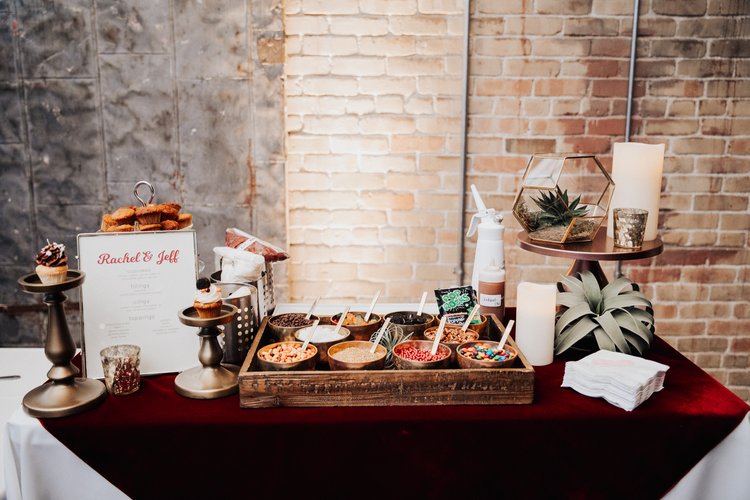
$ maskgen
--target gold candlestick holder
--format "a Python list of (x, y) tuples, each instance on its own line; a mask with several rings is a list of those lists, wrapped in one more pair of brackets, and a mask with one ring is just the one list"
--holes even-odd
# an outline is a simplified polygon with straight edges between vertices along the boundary
[(223, 304), (219, 316), (212, 318), (200, 318), (194, 307), (185, 308), (178, 313), (180, 321), (186, 325), (200, 328), (198, 334), (200, 341), (198, 356), (201, 366), (189, 369), (179, 374), (175, 380), (175, 391), (182, 396), (195, 399), (214, 399), (224, 397), (238, 392), (238, 377), (239, 367), (232, 365), (221, 365), (223, 353), (217, 339), (219, 332), (218, 326), (231, 322), (237, 312), (237, 308), (229, 304)]
[(26, 292), (44, 295), (43, 302), (48, 306), (48, 325), (44, 351), (47, 359), (54, 364), (47, 374), (49, 381), (27, 393), (23, 399), (23, 406), (31, 416), (46, 418), (69, 416), (97, 406), (106, 398), (106, 389), (103, 383), (97, 380), (78, 377), (80, 370), (71, 363), (76, 351), (76, 347), (67, 325), (63, 305), (67, 298), (63, 292), (80, 286), (85, 278), (85, 274), (79, 271), (69, 270), (64, 282), (53, 284), (43, 284), (36, 273), (26, 275), (18, 279), (19, 286)]

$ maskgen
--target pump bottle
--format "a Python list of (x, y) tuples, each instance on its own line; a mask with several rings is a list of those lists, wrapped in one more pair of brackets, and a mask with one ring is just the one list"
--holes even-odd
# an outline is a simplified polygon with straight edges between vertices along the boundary
[(503, 218), (501, 214), (494, 209), (486, 207), (474, 184), (472, 184), (471, 189), (478, 211), (472, 217), (466, 237), (471, 237), (474, 233), (478, 233), (471, 286), (478, 291), (479, 272), (491, 265), (494, 261), (499, 268), (504, 269), (504, 245), (503, 241), (504, 227), (501, 223)]

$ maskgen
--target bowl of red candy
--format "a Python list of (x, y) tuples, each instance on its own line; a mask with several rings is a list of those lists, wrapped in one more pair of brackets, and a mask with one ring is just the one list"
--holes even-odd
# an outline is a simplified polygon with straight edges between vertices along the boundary
[(433, 345), (433, 341), (417, 340), (409, 340), (398, 344), (394, 347), (393, 352), (395, 365), (397, 369), (407, 370), (422, 369), (435, 369), (448, 368), (450, 365), (451, 353), (451, 349), (442, 343), (438, 344), (438, 348), (436, 354), (431, 354), (431, 350)]
[(457, 359), (459, 367), (465, 369), (490, 368), (506, 368), (513, 365), (517, 357), (517, 352), (511, 347), (506, 344), (502, 349), (498, 349), (500, 342), (481, 340), (465, 342), (459, 345), (456, 350), (457, 354)]

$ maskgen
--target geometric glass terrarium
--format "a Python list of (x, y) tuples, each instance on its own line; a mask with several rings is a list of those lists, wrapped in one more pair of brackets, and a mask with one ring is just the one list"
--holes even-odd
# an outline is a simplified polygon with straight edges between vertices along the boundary
[(522, 184), (513, 205), (513, 214), (532, 240), (561, 244), (575, 242), (590, 241), (594, 239), (607, 213), (614, 189), (614, 183), (595, 155), (573, 154), (535, 154), (530, 158), (523, 177)]

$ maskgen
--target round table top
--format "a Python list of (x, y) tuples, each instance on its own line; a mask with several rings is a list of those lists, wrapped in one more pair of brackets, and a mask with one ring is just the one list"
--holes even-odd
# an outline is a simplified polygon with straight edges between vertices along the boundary
[(231, 322), (234, 316), (237, 312), (237, 308), (230, 304), (222, 304), (220, 313), (217, 317), (209, 318), (200, 318), (197, 311), (193, 306), (182, 309), (178, 314), (178, 318), (184, 325), (202, 328), (207, 327), (213, 327)]
[(37, 273), (31, 273), (21, 277), (17, 281), (20, 287), (25, 291), (31, 293), (52, 293), (61, 292), (75, 288), (81, 285), (84, 281), (86, 275), (82, 271), (72, 270), (68, 270), (65, 280), (60, 283), (48, 284), (42, 283)]
[(642, 247), (638, 249), (631, 249), (614, 246), (614, 240), (606, 235), (606, 228), (601, 228), (593, 241), (561, 244), (550, 243), (531, 240), (524, 231), (519, 232), (517, 236), (519, 245), (522, 249), (543, 255), (587, 261), (616, 261), (641, 259), (655, 256), (661, 254), (663, 250), (663, 243), (660, 238), (644, 242)]

